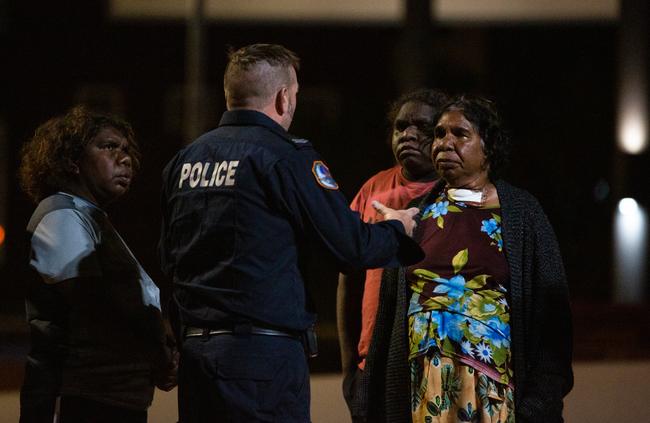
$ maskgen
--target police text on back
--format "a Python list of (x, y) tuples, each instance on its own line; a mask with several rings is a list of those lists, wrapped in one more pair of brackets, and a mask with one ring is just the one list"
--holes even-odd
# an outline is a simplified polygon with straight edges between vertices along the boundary
[(224, 161), (215, 163), (207, 162), (185, 163), (182, 165), (178, 187), (182, 188), (184, 182), (188, 181), (190, 189), (198, 186), (202, 187), (227, 186), (233, 186), (235, 182), (235, 177), (237, 168), (239, 161)]

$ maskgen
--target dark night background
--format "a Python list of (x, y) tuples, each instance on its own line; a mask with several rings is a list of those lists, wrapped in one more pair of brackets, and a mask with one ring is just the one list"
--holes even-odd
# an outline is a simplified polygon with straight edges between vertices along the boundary
[[(515, 143), (507, 180), (532, 192), (543, 205), (558, 235), (570, 283), (576, 324), (576, 359), (649, 357), (650, 345), (637, 335), (648, 328), (648, 288), (639, 306), (612, 304), (612, 217), (617, 198), (597, 194), (596, 186), (611, 185), (614, 171), (617, 63), (619, 23), (613, 22), (435, 26), (431, 32), (429, 85), (450, 92), (480, 93), (495, 99)], [(2, 316), (22, 316), (22, 287), (27, 274), (24, 229), (34, 207), (19, 189), (15, 178), (20, 146), (44, 120), (82, 102), (120, 114), (132, 123), (143, 153), (143, 168), (131, 193), (108, 210), (115, 226), (168, 298), (168, 283), (160, 273), (156, 253), (159, 224), (159, 190), (161, 169), (186, 140), (182, 134), (182, 88), (185, 76), (185, 24), (181, 21), (111, 20), (104, 2), (66, 1), (44, 3), (35, 8), (30, 2), (0, 2), (0, 37), (3, 53), (0, 117), (5, 125), (8, 158), (6, 173), (8, 192), (5, 207), (7, 235), (0, 272)], [(397, 74), (414, 59), (400, 47), (401, 27), (393, 26), (243, 24), (210, 21), (206, 29), (207, 129), (215, 126), (224, 107), (222, 80), (228, 44), (237, 47), (256, 42), (281, 43), (302, 57), (301, 89), (292, 132), (311, 140), (329, 165), (343, 192), (350, 200), (366, 178), (393, 163), (386, 139), (388, 125), (384, 117), (389, 103), (400, 94)], [(334, 327), (336, 275), (333, 269), (311, 283), (320, 316), (323, 353), (314, 363), (316, 369), (335, 371), (338, 365)], [(625, 190), (646, 207), (650, 206), (645, 172), (649, 167), (648, 153), (627, 160), (628, 176)], [(4, 345), (19, 345), (24, 338), (24, 328), (10, 328), (0, 335)], [(604, 339), (617, 341), (616, 347), (603, 344)]]

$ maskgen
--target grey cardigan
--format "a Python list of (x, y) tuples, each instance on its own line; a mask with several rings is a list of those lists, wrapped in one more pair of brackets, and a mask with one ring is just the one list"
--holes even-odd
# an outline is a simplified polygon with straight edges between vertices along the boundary
[[(512, 352), (514, 365), (516, 419), (518, 423), (539, 422), (562, 422), (563, 397), (572, 389), (573, 377), (571, 366), (572, 346), (572, 330), (567, 283), (559, 249), (552, 227), (537, 200), (530, 194), (503, 181), (496, 181), (496, 186), (502, 210), (502, 233), (510, 274)], [(406, 315), (409, 297), (403, 269), (387, 269), (383, 276), (376, 324), (364, 372), (352, 404), (353, 413), (367, 416), (369, 422), (410, 422), (410, 380), (408, 364), (408, 331)], [(437, 195), (443, 186), (442, 182), (435, 186), (428, 197)]]

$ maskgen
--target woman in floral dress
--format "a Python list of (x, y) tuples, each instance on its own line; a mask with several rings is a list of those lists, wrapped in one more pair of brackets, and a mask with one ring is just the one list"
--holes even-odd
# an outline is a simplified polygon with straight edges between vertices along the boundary
[(563, 398), (572, 386), (571, 355), (571, 331), (567, 284), (559, 251), (552, 228), (537, 201), (529, 194), (496, 178), (506, 157), (507, 141), (500, 128), (500, 121), (492, 103), (484, 99), (460, 96), (443, 108), (434, 130), (432, 160), (442, 179), (420, 203), (421, 215), (416, 237), (426, 254), (425, 260), (413, 266), (387, 273), (382, 283), (382, 301), (373, 340), (376, 346), (368, 361), (370, 376), (368, 420), (394, 422), (561, 422)]

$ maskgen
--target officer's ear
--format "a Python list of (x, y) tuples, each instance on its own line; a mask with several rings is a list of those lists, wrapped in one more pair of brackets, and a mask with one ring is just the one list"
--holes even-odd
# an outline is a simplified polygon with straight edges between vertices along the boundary
[(275, 100), (275, 105), (276, 111), (279, 116), (283, 116), (288, 113), (291, 106), (290, 104), (289, 91), (287, 86), (283, 87), (277, 92)]

